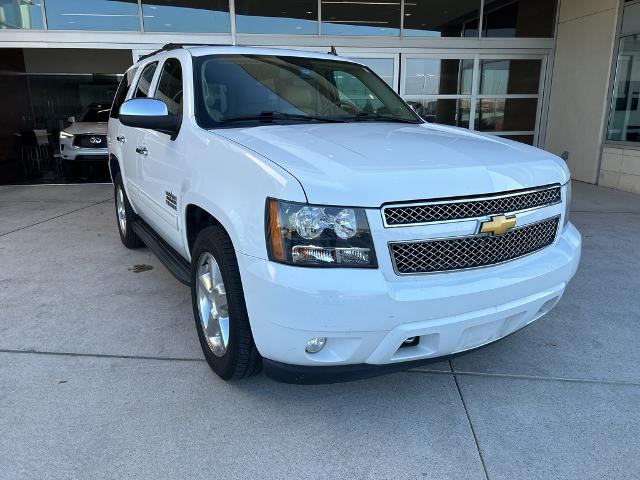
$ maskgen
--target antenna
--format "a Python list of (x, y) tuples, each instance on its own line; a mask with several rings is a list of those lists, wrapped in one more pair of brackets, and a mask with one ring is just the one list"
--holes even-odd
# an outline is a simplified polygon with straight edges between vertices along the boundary
[(332, 45), (329, 52), (326, 52), (331, 55), (338, 56), (337, 50), (336, 50), (335, 46)]

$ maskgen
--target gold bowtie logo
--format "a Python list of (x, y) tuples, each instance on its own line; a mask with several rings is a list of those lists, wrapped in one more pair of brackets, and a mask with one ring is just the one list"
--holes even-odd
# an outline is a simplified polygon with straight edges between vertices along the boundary
[(498, 215), (496, 216), (491, 216), (491, 220), (486, 221), (481, 223), (480, 233), (495, 235), (503, 235), (516, 226), (516, 219), (515, 215), (506, 216), (504, 215)]

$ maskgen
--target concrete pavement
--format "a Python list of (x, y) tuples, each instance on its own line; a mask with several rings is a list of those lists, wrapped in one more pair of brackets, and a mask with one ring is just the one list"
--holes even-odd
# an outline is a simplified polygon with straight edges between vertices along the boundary
[[(0, 187), (0, 479), (72, 478), (387, 479), (639, 478), (640, 470), (640, 347), (640, 256), (637, 247), (640, 230), (640, 196), (575, 183), (572, 219), (584, 235), (583, 263), (563, 300), (551, 314), (524, 330), (478, 352), (419, 370), (339, 385), (301, 386), (278, 384), (262, 376), (235, 383), (220, 382), (202, 359), (192, 316), (188, 289), (177, 282), (148, 250), (128, 251), (121, 246), (115, 224), (110, 185)], [(138, 272), (133, 266), (143, 264), (154, 269)]]

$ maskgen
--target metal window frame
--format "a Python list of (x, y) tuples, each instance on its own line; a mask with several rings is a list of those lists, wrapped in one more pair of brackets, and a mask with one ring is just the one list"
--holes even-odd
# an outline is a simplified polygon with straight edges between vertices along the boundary
[(606, 100), (606, 114), (604, 118), (604, 122), (601, 140), (601, 145), (598, 160), (596, 179), (596, 184), (599, 183), (600, 172), (602, 165), (602, 153), (604, 148), (608, 147), (627, 148), (640, 149), (640, 142), (635, 142), (611, 140), (607, 139), (610, 125), (615, 90), (618, 77), (618, 70), (620, 47), (620, 42), (622, 38), (640, 34), (640, 30), (624, 34), (621, 33), (624, 11), (625, 7), (640, 4), (640, 0), (637, 0), (625, 3), (625, 0), (619, 0), (618, 5), (616, 32), (611, 60), (611, 65), (609, 77), (609, 85)]
[[(533, 146), (539, 145), (540, 131), (544, 114), (543, 107), (543, 100), (545, 89), (546, 70), (548, 65), (548, 54), (507, 52), (505, 48), (498, 51), (485, 51), (478, 53), (443, 51), (431, 53), (401, 53), (400, 80), (399, 94), (404, 100), (468, 99), (470, 103), (469, 116), (469, 130), (476, 131), (476, 113), (478, 100), (486, 98), (491, 99), (537, 99), (536, 116), (534, 123), (534, 130), (529, 131), (482, 131), (482, 133), (491, 133), (499, 136), (520, 135), (534, 135)], [(441, 60), (445, 59), (464, 60), (474, 59), (471, 94), (444, 94), (406, 95), (406, 60), (413, 58)], [(534, 94), (481, 94), (479, 90), (480, 86), (480, 60), (537, 60), (541, 61), (538, 92)]]

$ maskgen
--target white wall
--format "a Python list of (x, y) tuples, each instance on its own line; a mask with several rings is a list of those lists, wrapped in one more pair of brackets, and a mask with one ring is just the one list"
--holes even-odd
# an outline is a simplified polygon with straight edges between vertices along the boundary
[(558, 155), (566, 151), (570, 152), (568, 163), (574, 179), (593, 183), (597, 182), (603, 130), (606, 125), (607, 98), (619, 2), (615, 0), (561, 0), (548, 115), (545, 148)]

